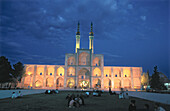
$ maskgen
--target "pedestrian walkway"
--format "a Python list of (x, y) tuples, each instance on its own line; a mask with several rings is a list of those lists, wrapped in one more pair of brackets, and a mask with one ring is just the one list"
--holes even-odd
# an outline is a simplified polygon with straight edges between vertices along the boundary
[(31, 90), (25, 89), (21, 89), (23, 90), (0, 90), (0, 99), (8, 98), (11, 97), (13, 91), (14, 92), (19, 93), (17, 92), (21, 91), (23, 95), (27, 95), (32, 94), (42, 93), (45, 92), (45, 89), (29, 89)]

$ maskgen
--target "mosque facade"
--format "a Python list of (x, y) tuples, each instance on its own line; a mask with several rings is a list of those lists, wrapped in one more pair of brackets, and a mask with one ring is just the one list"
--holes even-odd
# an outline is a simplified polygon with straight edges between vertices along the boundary
[(75, 53), (69, 53), (65, 55), (65, 65), (45, 65), (29, 64), (25, 64), (25, 75), (22, 79), (21, 83), (21, 87), (25, 88), (42, 89), (50, 89), (48, 88), (54, 89), (58, 88), (59, 89), (71, 88), (75, 88), (75, 85), (78, 88), (88, 88), (86, 89), (94, 88), (98, 88), (103, 89), (110, 88), (115, 89), (119, 88), (136, 89), (140, 89), (141, 87), (141, 81), (142, 67), (130, 67), (108, 66), (104, 66), (104, 55), (102, 54), (94, 54), (94, 49), (93, 42), (94, 36), (93, 29), (93, 25), (91, 22), (91, 31), (89, 34), (89, 49), (81, 49), (80, 46), (80, 33), (79, 28), (80, 24), (78, 22), (78, 26), (76, 34), (76, 40)]

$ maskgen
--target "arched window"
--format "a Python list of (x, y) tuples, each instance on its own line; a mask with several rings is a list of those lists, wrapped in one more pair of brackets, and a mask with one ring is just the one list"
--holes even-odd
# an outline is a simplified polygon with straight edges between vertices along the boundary
[(39, 74), (42, 75), (42, 72)]
[(83, 79), (84, 79), (84, 76), (80, 77)]
[(52, 75), (52, 73), (49, 74)]
[(117, 74), (114, 76), (117, 77)]
[(127, 75), (124, 76), (127, 77)]
[(106, 76), (107, 77), (108, 77), (107, 73)]
[(97, 74), (96, 75), (97, 77)]

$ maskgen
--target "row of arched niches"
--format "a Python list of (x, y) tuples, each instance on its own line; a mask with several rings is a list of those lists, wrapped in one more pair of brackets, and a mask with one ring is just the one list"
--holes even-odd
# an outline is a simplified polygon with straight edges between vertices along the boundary
[[(31, 85), (35, 84), (35, 87), (39, 88), (40, 87), (49, 87), (53, 87), (55, 83), (57, 87), (63, 87), (64, 85), (64, 79), (65, 71), (64, 66), (49, 65), (35, 65), (37, 66), (32, 65), (28, 65), (26, 68), (26, 75), (24, 81), (24, 86), (28, 87), (29, 86), (33, 86)], [(122, 86), (121, 82), (123, 76), (124, 86), (124, 87), (131, 88), (132, 83), (131, 82), (131, 78), (133, 75), (133, 83), (135, 87), (139, 86), (140, 84), (140, 79), (139, 81), (140, 73), (140, 68), (137, 68), (133, 67), (131, 73), (131, 68), (129, 67), (126, 68), (126, 67), (121, 71), (122, 68), (120, 67), (104, 67), (103, 77), (104, 83), (104, 87), (111, 87), (112, 85), (112, 80), (114, 84), (114, 88), (118, 88)], [(92, 70), (91, 74), (90, 71), (90, 70), (86, 68), (82, 68), (78, 71), (78, 75), (77, 80), (78, 78), (78, 84), (80, 88), (82, 86), (80, 85), (84, 82), (88, 82), (88, 87), (90, 83), (90, 75), (92, 75), (93, 79), (92, 78), (93, 82), (92, 86), (94, 87), (97, 85), (101, 86), (101, 69), (98, 67), (94, 67)], [(67, 87), (73, 87), (75, 84), (75, 67), (68, 67), (67, 72), (66, 71), (67, 76), (66, 83)], [(33, 82), (33, 77), (36, 80), (34, 81)], [(112, 79), (113, 77), (114, 79), (114, 80)], [(113, 68), (113, 72), (112, 70)]]
[[(90, 54), (86, 53), (87, 52), (83, 52), (79, 54), (78, 59), (78, 65), (83, 65), (90, 66), (91, 61)], [(92, 66), (101, 66), (101, 57), (99, 56), (95, 57), (94, 55), (92, 58)], [(69, 56), (67, 60), (67, 65), (69, 66), (73, 65), (76, 65), (76, 56), (74, 55), (70, 56)]]

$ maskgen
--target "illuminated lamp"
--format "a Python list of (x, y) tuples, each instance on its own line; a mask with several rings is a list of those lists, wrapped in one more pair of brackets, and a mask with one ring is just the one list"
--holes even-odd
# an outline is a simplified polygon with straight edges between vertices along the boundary
[(28, 75), (31, 75), (30, 71), (29, 73), (28, 71)]

